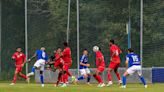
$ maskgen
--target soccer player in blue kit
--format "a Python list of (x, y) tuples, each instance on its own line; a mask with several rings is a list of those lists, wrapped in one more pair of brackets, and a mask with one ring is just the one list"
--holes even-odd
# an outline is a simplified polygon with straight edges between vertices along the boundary
[(122, 80), (123, 84), (122, 82), (122, 88), (126, 88), (126, 76), (131, 75), (136, 72), (137, 72), (139, 77), (141, 81), (144, 85), (145, 88), (147, 88), (147, 85), (145, 80), (143, 76), (142, 75), (142, 70), (140, 57), (136, 54), (134, 53), (133, 49), (129, 48), (128, 51), (128, 53), (126, 57), (126, 70), (123, 75)]
[(90, 77), (91, 77), (89, 68), (87, 68), (91, 65), (89, 64), (88, 63), (88, 53), (87, 49), (84, 49), (83, 52), (83, 54), (80, 59), (80, 63), (79, 67), (81, 75), (82, 76), (79, 76), (76, 80), (75, 78), (75, 83), (81, 80), (83, 80), (87, 78), (87, 84), (90, 84)]
[(41, 47), (41, 49), (36, 51), (35, 54), (27, 61), (31, 61), (31, 59), (34, 59), (32, 58), (37, 57), (37, 60), (32, 68), (32, 71), (26, 75), (29, 77), (33, 75), (34, 75), (35, 71), (35, 69), (41, 70), (40, 71), (40, 80), (42, 85), (40, 86), (44, 87), (44, 80), (43, 73), (45, 65), (48, 60), (48, 57), (45, 51), (45, 48), (43, 47)]

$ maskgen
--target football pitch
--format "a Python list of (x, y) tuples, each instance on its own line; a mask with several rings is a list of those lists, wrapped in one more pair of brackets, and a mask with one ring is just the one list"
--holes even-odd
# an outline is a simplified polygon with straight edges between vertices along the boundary
[(128, 84), (126, 89), (119, 88), (119, 86), (115, 84), (110, 87), (106, 87), (100, 88), (96, 87), (96, 84), (95, 84), (89, 85), (91, 86), (85, 84), (73, 85), (69, 85), (69, 86), (64, 88), (58, 87), (54, 87), (53, 84), (46, 84), (45, 87), (42, 88), (40, 85), (41, 84), (37, 84), (31, 83), (33, 84), (17, 83), (16, 85), (12, 86), (9, 85), (9, 83), (0, 83), (0, 92), (164, 92), (164, 84), (148, 84), (148, 88), (144, 88), (143, 85), (139, 84)]

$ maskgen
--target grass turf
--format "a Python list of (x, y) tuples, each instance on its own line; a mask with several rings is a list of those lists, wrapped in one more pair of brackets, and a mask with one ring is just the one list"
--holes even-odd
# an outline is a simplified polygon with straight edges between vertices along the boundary
[(164, 92), (164, 84), (150, 84), (149, 83), (148, 88), (145, 89), (143, 86), (144, 85), (138, 84), (127, 84), (127, 88), (125, 89), (119, 88), (119, 86), (115, 85), (117, 84), (110, 86), (112, 87), (107, 87), (99, 88), (95, 86), (97, 85), (93, 84), (91, 86), (83, 84), (77, 85), (69, 85), (68, 87), (64, 88), (58, 87), (54, 87), (53, 84), (45, 84), (45, 86), (43, 89), (40, 84), (36, 84), (32, 83), (33, 84), (17, 83), (16, 85), (12, 86), (9, 85), (9, 83), (0, 83), (0, 92)]

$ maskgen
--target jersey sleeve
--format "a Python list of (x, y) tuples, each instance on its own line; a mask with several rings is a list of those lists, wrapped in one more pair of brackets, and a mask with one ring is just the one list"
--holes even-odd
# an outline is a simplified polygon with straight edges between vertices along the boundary
[(12, 55), (12, 59), (15, 59), (16, 58), (16, 54), (15, 53)]
[(23, 59), (24, 61), (22, 62), (25, 62), (26, 58), (25, 54), (23, 54)]
[(85, 58), (85, 55), (83, 55), (80, 60), (80, 62), (83, 62)]
[(129, 61), (129, 57), (130, 56), (126, 55), (126, 61)]

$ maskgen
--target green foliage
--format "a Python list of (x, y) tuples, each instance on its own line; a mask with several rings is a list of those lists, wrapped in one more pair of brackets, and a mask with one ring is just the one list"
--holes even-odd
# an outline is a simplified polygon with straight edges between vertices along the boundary
[[(106, 63), (107, 65), (109, 62), (109, 48), (108, 43), (111, 38), (115, 39), (117, 44), (120, 46), (124, 53), (121, 56), (122, 62), (121, 66), (123, 66), (127, 47), (127, 43), (126, 24), (128, 21), (129, 15), (130, 13), (132, 32), (132, 46), (139, 55), (140, 35), (140, 0), (130, 0), (130, 12), (129, 9), (129, 0), (80, 0), (80, 52), (86, 48), (90, 51), (90, 62), (93, 68), (94, 66), (95, 68), (94, 55), (91, 48), (95, 45), (100, 46), (104, 54)], [(29, 57), (38, 49), (42, 46), (45, 46), (49, 55), (52, 55), (53, 50), (58, 47), (62, 47), (62, 43), (66, 40), (67, 14), (67, 0), (40, 0), (39, 2), (36, 0), (28, 0), (28, 41)], [(2, 77), (6, 79), (13, 75), (14, 62), (11, 60), (11, 56), (17, 46), (24, 48), (25, 44), (24, 33), (24, 0), (2, 0), (2, 62), (2, 75), (9, 77)], [(144, 0), (144, 25), (143, 44), (144, 48), (143, 53), (143, 63), (145, 67), (160, 66), (164, 66), (163, 60), (164, 42), (164, 17), (163, 19), (164, 13), (164, 0)], [(76, 44), (77, 38), (76, 33), (76, 0), (71, 0), (70, 26), (70, 30), (69, 34), (70, 36), (69, 43), (72, 50), (72, 54), (73, 62), (72, 68), (77, 68), (77, 49)], [(34, 65), (30, 62), (30, 66)]]

